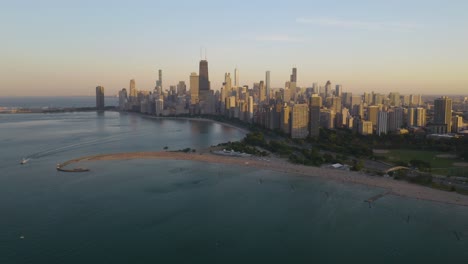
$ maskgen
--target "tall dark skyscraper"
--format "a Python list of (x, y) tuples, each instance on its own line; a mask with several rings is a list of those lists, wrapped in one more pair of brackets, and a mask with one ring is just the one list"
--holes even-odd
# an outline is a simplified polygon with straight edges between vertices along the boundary
[(159, 78), (157, 82), (157, 86), (161, 87), (162, 89), (162, 71), (163, 70), (159, 69), (158, 74), (158, 78)]
[(445, 96), (442, 97), (434, 100), (434, 123), (437, 124), (442, 124), (447, 126), (447, 133), (451, 133), (452, 108), (452, 100), (449, 98)]
[(104, 100), (104, 87), (102, 86), (97, 86), (96, 89), (96, 106), (97, 110), (101, 110), (100, 111), (104, 110), (105, 105)]
[(297, 68), (293, 68), (292, 71), (292, 75), (290, 77), (290, 82), (297, 82)]
[(210, 85), (208, 71), (208, 64), (207, 60), (201, 60), (199, 66), (199, 91), (206, 91), (210, 90)]

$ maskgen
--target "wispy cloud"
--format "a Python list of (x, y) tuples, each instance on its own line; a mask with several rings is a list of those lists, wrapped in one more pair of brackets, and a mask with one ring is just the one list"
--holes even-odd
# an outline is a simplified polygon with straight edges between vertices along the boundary
[(351, 20), (341, 19), (325, 17), (321, 17), (317, 18), (297, 18), (296, 21), (297, 23), (306, 24), (312, 24), (316, 25), (334, 27), (338, 27), (348, 29), (357, 29), (366, 30), (383, 31), (408, 32), (412, 32), (420, 28), (420, 25), (410, 23), (390, 22), (381, 22), (369, 21)]
[(275, 42), (300, 42), (304, 41), (302, 39), (296, 38), (286, 35), (264, 35), (260, 36), (256, 36), (256, 40), (258, 41)]

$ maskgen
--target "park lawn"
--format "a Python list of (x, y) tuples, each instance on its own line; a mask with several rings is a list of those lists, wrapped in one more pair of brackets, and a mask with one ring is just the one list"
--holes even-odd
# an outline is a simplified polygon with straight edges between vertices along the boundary
[(421, 160), (430, 163), (432, 168), (445, 168), (452, 167), (454, 162), (456, 161), (455, 159), (445, 158), (440, 158), (436, 156), (442, 154), (448, 154), (443, 152), (430, 151), (410, 150), (400, 149), (398, 150), (389, 150), (389, 152), (385, 154), (377, 154), (385, 156), (389, 162), (395, 162), (399, 161), (408, 162), (411, 160)]

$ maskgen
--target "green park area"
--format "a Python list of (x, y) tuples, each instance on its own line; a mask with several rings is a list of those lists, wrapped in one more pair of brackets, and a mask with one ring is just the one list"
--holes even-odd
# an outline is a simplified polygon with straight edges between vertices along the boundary
[(426, 165), (424, 170), (429, 171), (435, 174), (451, 176), (468, 176), (468, 164), (457, 158), (456, 155), (448, 152), (444, 152), (416, 150), (396, 149), (398, 150), (374, 150), (374, 155), (384, 157), (384, 161), (398, 165), (405, 166), (418, 164), (418, 163)]

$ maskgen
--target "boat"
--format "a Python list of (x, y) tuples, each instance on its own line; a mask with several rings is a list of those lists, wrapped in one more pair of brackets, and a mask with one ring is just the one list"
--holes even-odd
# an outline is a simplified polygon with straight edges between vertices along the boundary
[(30, 159), (23, 158), (21, 162), (19, 163), (22, 165), (26, 164), (29, 160)]

